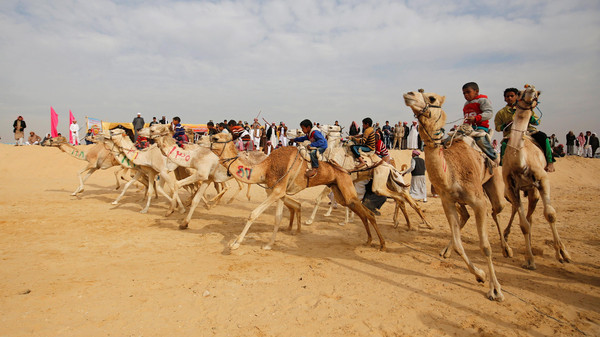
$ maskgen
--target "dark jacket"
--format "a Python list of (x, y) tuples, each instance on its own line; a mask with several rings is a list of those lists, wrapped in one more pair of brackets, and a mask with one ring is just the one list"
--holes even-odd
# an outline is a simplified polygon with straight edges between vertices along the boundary
[(17, 121), (19, 120), (15, 120), (13, 124), (13, 133), (16, 133), (18, 131), (24, 131), (25, 127), (26, 129), (26, 124), (24, 120), (21, 120), (21, 125), (20, 130), (17, 130)]

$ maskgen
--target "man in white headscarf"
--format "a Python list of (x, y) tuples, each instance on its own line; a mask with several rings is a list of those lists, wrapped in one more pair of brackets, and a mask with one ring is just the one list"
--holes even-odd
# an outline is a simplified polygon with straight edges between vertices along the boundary
[(73, 120), (72, 123), (69, 128), (70, 129), (72, 145), (78, 145), (79, 135), (79, 127), (76, 120)]
[(407, 148), (413, 150), (418, 149), (418, 126), (416, 121), (413, 121), (411, 127), (410, 125), (409, 132), (407, 142)]

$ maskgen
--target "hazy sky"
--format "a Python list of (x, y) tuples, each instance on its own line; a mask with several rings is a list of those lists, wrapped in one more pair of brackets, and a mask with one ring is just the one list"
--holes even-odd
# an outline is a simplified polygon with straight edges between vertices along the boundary
[(50, 105), (59, 113), (59, 132), (66, 133), (70, 109), (83, 127), (86, 115), (109, 121), (130, 122), (139, 111), (148, 122), (154, 116), (181, 116), (183, 123), (204, 123), (209, 120), (237, 119), (250, 121), (259, 113), (269, 121), (283, 121), (295, 128), (304, 117), (325, 124), (338, 120), (343, 126), (368, 116), (379, 122), (412, 120), (413, 116), (403, 102), (402, 93), (420, 88), (446, 96), (445, 110), (449, 121), (461, 118), (463, 101), (461, 86), (470, 80), (479, 83), (482, 94), (488, 95), (496, 111), (503, 107), (502, 90), (533, 83), (541, 92), (542, 130), (557, 134), (563, 143), (566, 131), (600, 131), (596, 100), (600, 95), (600, 1), (510, 1), (317, 1), (309, 0), (279, 1), (32, 1), (2, 0), (0, 6), (0, 134), (3, 142), (13, 142), (12, 124), (18, 115), (23, 115), (29, 130), (42, 135), (50, 130)]

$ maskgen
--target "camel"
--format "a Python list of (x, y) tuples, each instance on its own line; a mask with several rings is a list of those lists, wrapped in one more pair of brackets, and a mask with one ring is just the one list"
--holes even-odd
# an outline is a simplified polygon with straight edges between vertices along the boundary
[(139, 213), (147, 213), (151, 202), (152, 195), (154, 192), (154, 182), (157, 174), (169, 186), (174, 193), (172, 197), (167, 194), (161, 188), (157, 190), (169, 200), (170, 206), (165, 215), (168, 216), (173, 213), (176, 206), (180, 206), (180, 212), (185, 212), (185, 208), (181, 202), (175, 187), (175, 181), (169, 174), (169, 170), (167, 166), (167, 160), (156, 146), (152, 146), (144, 150), (138, 150), (124, 131), (120, 129), (111, 130), (111, 138), (114, 143), (127, 158), (135, 165), (147, 168), (145, 172), (148, 176), (149, 184), (148, 188), (146, 205)]
[[(203, 198), (205, 190), (211, 182), (224, 182), (232, 178), (227, 175), (227, 171), (219, 163), (219, 157), (211, 151), (209, 147), (198, 145), (192, 145), (186, 146), (186, 149), (179, 147), (171, 136), (167, 128), (160, 125), (154, 125), (149, 129), (151, 138), (155, 140), (156, 144), (160, 150), (166, 157), (168, 162), (177, 166), (187, 168), (192, 168), (194, 172), (189, 176), (175, 182), (174, 193), (177, 194), (179, 187), (199, 183), (200, 187), (195, 191), (189, 211), (187, 216), (179, 226), (180, 229), (186, 229), (199, 202)], [(227, 190), (225, 187), (217, 196), (220, 198)]]
[[(544, 208), (544, 216), (549, 223), (553, 234), (555, 252), (557, 260), (562, 263), (571, 261), (571, 258), (560, 238), (556, 228), (556, 212), (550, 201), (550, 182), (548, 174), (545, 170), (546, 162), (543, 152), (526, 134), (530, 118), (532, 114), (532, 109), (536, 107), (539, 94), (535, 87), (526, 85), (524, 91), (520, 91), (507, 146), (503, 159), (503, 166), (502, 170), (505, 187), (505, 194), (512, 205), (512, 214), (508, 225), (504, 233), (504, 238), (507, 239), (515, 212), (519, 214), (521, 230), (524, 236), (526, 247), (526, 252), (524, 268), (532, 270), (536, 269), (533, 256), (531, 242), (532, 215), (541, 195)], [(528, 210), (526, 216), (520, 198), (520, 191), (525, 191), (528, 198)]]
[[(445, 148), (441, 143), (446, 116), (441, 107), (446, 97), (431, 93), (425, 93), (420, 89), (419, 92), (409, 92), (403, 95), (406, 105), (411, 108), (419, 122), (419, 131), (421, 138), (425, 144), (425, 160), (429, 179), (439, 196), (452, 233), (451, 243), (455, 251), (460, 255), (467, 265), (470, 272), (474, 274), (478, 282), (485, 282), (486, 276), (485, 272), (474, 265), (468, 258), (462, 245), (460, 231), (469, 217), (466, 205), (470, 206), (474, 212), (480, 243), (480, 247), (487, 261), (490, 279), (489, 281), (490, 289), (486, 296), (491, 300), (502, 301), (504, 296), (496, 276), (492, 259), (492, 252), (487, 233), (486, 218), (487, 206), (485, 198), (486, 194), (492, 205), (492, 215), (500, 233), (497, 215), (502, 209), (502, 181), (497, 167), (494, 168), (491, 175), (481, 154), (461, 140), (453, 142), (452, 146)], [(449, 257), (449, 246), (442, 250), (443, 257)]]
[(292, 227), (295, 214), (297, 217), (297, 232), (301, 231), (300, 210), (300, 203), (289, 196), (297, 193), (309, 187), (324, 185), (330, 186), (340, 204), (348, 207), (360, 217), (365, 227), (367, 234), (367, 245), (371, 245), (372, 239), (369, 223), (374, 227), (380, 242), (380, 249), (385, 250), (385, 242), (379, 230), (373, 213), (364, 206), (357, 197), (350, 175), (342, 168), (327, 162), (322, 162), (319, 166), (317, 175), (311, 179), (304, 177), (308, 162), (300, 158), (299, 150), (295, 147), (282, 147), (274, 150), (266, 159), (259, 163), (254, 163), (239, 155), (229, 134), (218, 134), (211, 137), (212, 147), (221, 153), (221, 162), (236, 179), (249, 184), (259, 184), (266, 189), (268, 196), (257, 208), (252, 211), (241, 234), (230, 244), (230, 249), (237, 249), (243, 241), (246, 234), (254, 221), (273, 203), (277, 202), (274, 230), (269, 243), (261, 248), (269, 250), (273, 246), (281, 220), (284, 203), (290, 210), (290, 216), (289, 231)]
[[(78, 172), (78, 176), (80, 184), (76, 190), (70, 195), (75, 196), (79, 193), (83, 192), (85, 188), (84, 185), (85, 181), (96, 171), (100, 169), (104, 170), (115, 166), (119, 166), (119, 164), (111, 154), (108, 148), (103, 144), (99, 143), (95, 144), (88, 149), (79, 149), (67, 142), (49, 142), (48, 145), (57, 147), (62, 151), (72, 156), (73, 157), (87, 162), (86, 166)], [(119, 178), (124, 175), (123, 169), (115, 172), (116, 184), (116, 189), (120, 189), (120, 182)], [(82, 175), (84, 172), (88, 173), (83, 178)]]
[[(398, 214), (401, 209), (406, 221), (409, 229), (413, 229), (407, 213), (405, 203), (408, 203), (417, 213), (427, 227), (431, 229), (432, 227), (426, 220), (420, 208), (409, 194), (400, 172), (398, 172), (392, 164), (384, 163), (371, 169), (358, 171), (351, 174), (354, 183), (361, 181), (373, 179), (373, 192), (379, 195), (394, 199), (396, 205), (393, 218), (394, 228), (398, 228), (399, 222)], [(353, 156), (349, 152), (347, 145), (342, 148), (339, 147), (331, 150), (329, 154), (329, 159), (341, 164), (343, 168), (349, 171), (353, 170), (355, 166)], [(314, 220), (320, 201), (327, 193), (327, 188), (316, 198), (316, 203), (310, 218), (305, 222), (310, 225)], [(348, 222), (348, 212), (346, 212), (346, 223)]]

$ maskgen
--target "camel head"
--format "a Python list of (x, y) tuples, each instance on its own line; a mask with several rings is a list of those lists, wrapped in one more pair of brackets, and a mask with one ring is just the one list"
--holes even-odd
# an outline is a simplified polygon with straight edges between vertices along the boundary
[(150, 138), (154, 139), (159, 137), (166, 136), (170, 136), (172, 135), (172, 131), (169, 125), (163, 124), (156, 124), (149, 127), (149, 130)]
[(220, 152), (219, 157), (229, 148), (227, 147), (230, 146), (228, 151), (235, 152), (237, 153), (237, 149), (232, 141), (233, 139), (231, 134), (227, 133), (218, 133), (213, 135), (209, 137), (210, 143), (210, 148), (213, 152), (218, 153), (214, 151)]
[(420, 125), (419, 132), (422, 139), (426, 142), (432, 141), (435, 142), (439, 141), (443, 135), (442, 129), (445, 124), (446, 118), (446, 114), (441, 108), (445, 100), (445, 96), (441, 96), (434, 93), (425, 93), (423, 89), (421, 89), (417, 92), (409, 92), (403, 95), (406, 105), (412, 109), (415, 116), (418, 120)]
[(151, 135), (150, 130), (150, 129), (146, 127), (141, 129), (138, 132), (138, 136), (147, 137), (145, 138), (150, 138)]
[(518, 107), (524, 110), (530, 110), (536, 107), (538, 103), (538, 98), (541, 94), (541, 92), (536, 90), (534, 85), (525, 84), (525, 90), (519, 91), (518, 98), (519, 96), (518, 103)]
[(117, 128), (116, 129), (110, 130), (109, 137), (111, 139), (114, 141), (115, 140), (120, 140), (125, 137), (128, 137), (124, 129)]

